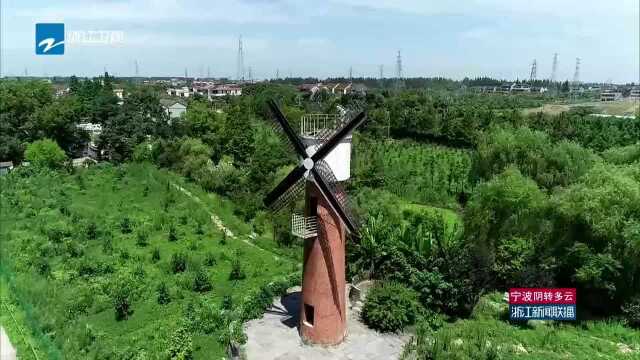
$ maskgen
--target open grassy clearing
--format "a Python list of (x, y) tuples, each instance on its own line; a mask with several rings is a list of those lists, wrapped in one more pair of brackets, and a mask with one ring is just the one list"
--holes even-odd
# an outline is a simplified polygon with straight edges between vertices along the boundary
[[(298, 269), (298, 263), (246, 243), (250, 228), (233, 215), (231, 206), (217, 196), (207, 195), (174, 175), (147, 165), (134, 164), (121, 167), (101, 166), (81, 171), (73, 175), (52, 173), (2, 179), (1, 255), (3, 284), (12, 284), (9, 293), (2, 292), (4, 302), (13, 304), (14, 314), (30, 336), (37, 351), (48, 354), (44, 358), (163, 358), (170, 344), (170, 338), (180, 326), (190, 327), (195, 359), (221, 358), (226, 350), (218, 341), (220, 331), (217, 316), (223, 306), (239, 302), (247, 292), (268, 282), (275, 276), (289, 274)], [(122, 287), (129, 288), (129, 313), (121, 320), (116, 319), (114, 294)], [(236, 237), (225, 236), (211, 221), (211, 213), (215, 213)], [(158, 304), (159, 284), (165, 283), (170, 300), (167, 304)], [(15, 341), (15, 327), (4, 314), (0, 319)], [(244, 279), (230, 280), (230, 275), (238, 264)], [(195, 201), (172, 185), (178, 184), (203, 201)], [(52, 349), (40, 349), (47, 341), (51, 341)], [(258, 238), (257, 243), (268, 243), (270, 238)]]
[(546, 104), (540, 107), (534, 108), (523, 109), (523, 114), (528, 114), (542, 112), (549, 115), (556, 115), (580, 107), (592, 107), (595, 113), (600, 114), (622, 116), (634, 116), (640, 109), (640, 101), (623, 100), (621, 101), (604, 102), (596, 101), (571, 104)]
[[(620, 322), (612, 320), (604, 321), (582, 321), (575, 323), (570, 322), (534, 321), (510, 324), (507, 305), (498, 292), (482, 297), (470, 318), (448, 323), (436, 331), (427, 334), (421, 339), (428, 339), (417, 346), (418, 359), (530, 359), (534, 360), (561, 359), (640, 359), (640, 332), (625, 326)], [(416, 346), (414, 341), (406, 350)]]

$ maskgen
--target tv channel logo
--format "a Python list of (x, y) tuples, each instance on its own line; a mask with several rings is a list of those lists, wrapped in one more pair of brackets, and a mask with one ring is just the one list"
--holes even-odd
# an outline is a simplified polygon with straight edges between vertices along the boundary
[(35, 43), (36, 47), (35, 50), (37, 55), (63, 55), (65, 46), (64, 47), (65, 34), (64, 23), (36, 23), (36, 36)]

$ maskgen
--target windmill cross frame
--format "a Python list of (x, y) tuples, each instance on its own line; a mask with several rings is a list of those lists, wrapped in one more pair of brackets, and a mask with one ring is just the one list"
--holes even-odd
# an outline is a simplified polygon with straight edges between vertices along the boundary
[(356, 128), (364, 122), (366, 116), (364, 112), (359, 113), (339, 129), (311, 155), (307, 154), (305, 147), (298, 135), (297, 135), (284, 115), (273, 100), (269, 100), (267, 103), (275, 119), (290, 142), (296, 154), (300, 160), (299, 165), (290, 172), (265, 198), (264, 202), (267, 207), (272, 207), (286, 192), (290, 188), (304, 177), (313, 181), (334, 210), (346, 226), (350, 233), (355, 233), (357, 230), (357, 225), (352, 217), (348, 215), (348, 211), (336, 197), (330, 186), (333, 181), (327, 177), (334, 177), (332, 173), (326, 174), (332, 170), (325, 165), (320, 172), (317, 165), (346, 137)]

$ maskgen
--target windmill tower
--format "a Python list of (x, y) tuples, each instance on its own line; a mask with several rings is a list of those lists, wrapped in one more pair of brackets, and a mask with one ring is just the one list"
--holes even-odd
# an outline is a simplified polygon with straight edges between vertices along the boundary
[(345, 338), (347, 326), (346, 309), (345, 249), (346, 233), (356, 234), (357, 223), (349, 208), (346, 194), (339, 182), (348, 179), (350, 175), (351, 132), (366, 119), (363, 111), (350, 119), (346, 112), (340, 117), (333, 117), (326, 114), (313, 114), (302, 119), (300, 136), (296, 133), (278, 107), (272, 100), (268, 104), (275, 121), (272, 126), (283, 136), (299, 158), (299, 164), (264, 198), (265, 205), (276, 211), (291, 203), (300, 193), (305, 192), (305, 211), (304, 216), (294, 214), (292, 218), (292, 233), (304, 240), (304, 262), (299, 332), (305, 342), (319, 344), (338, 344)]

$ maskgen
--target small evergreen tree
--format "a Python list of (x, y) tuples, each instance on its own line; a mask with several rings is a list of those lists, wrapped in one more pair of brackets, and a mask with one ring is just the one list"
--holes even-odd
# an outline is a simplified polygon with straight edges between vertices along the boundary
[(208, 275), (204, 269), (200, 269), (196, 272), (193, 283), (192, 290), (201, 293), (210, 291), (212, 288), (212, 286)]
[(168, 288), (163, 280), (158, 286), (157, 289), (157, 300), (158, 304), (164, 305), (169, 303), (171, 300)]
[(177, 241), (178, 239), (178, 238), (175, 226), (172, 224), (170, 224), (169, 229), (168, 236), (168, 240), (172, 242)]
[(153, 250), (151, 258), (151, 261), (154, 263), (158, 262), (160, 259), (160, 252), (159, 248), (155, 247)]
[(186, 270), (187, 266), (187, 257), (184, 253), (180, 252), (173, 254), (171, 260), (171, 268), (174, 274), (176, 273), (183, 272)]
[(230, 273), (229, 278), (231, 280), (242, 280), (246, 278), (246, 275), (242, 267), (242, 265), (238, 254), (236, 252), (236, 255), (233, 260), (232, 263), (232, 269)]
[(121, 231), (123, 234), (127, 234), (132, 232), (132, 226), (131, 221), (128, 216), (124, 216), (126, 217), (123, 217), (120, 223), (120, 227)]
[(215, 255), (210, 251), (205, 255), (204, 264), (207, 266), (214, 266), (216, 263)]

